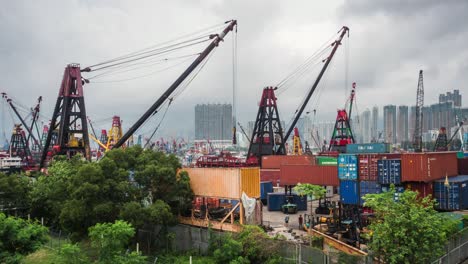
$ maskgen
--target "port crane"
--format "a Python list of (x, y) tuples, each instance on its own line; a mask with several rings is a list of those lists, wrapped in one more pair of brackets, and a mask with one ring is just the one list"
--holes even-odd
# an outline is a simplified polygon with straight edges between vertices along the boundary
[[(44, 168), (49, 156), (56, 154), (62, 154), (70, 156), (80, 153), (89, 161), (91, 157), (89, 141), (88, 125), (83, 93), (83, 85), (90, 82), (81, 76), (81, 72), (91, 72), (143, 59), (149, 56), (147, 51), (143, 53), (139, 53), (132, 58), (124, 56), (125, 59), (118, 58), (81, 69), (80, 64), (68, 64), (65, 70), (51, 122), (50, 127), (41, 156), (40, 164), (40, 168)], [(157, 113), (160, 107), (169, 100), (172, 101), (171, 95), (223, 40), (225, 36), (237, 26), (237, 20), (231, 20), (224, 23), (228, 24), (220, 34), (210, 34), (207, 41), (211, 40), (210, 44), (204, 49), (188, 67), (142, 116), (137, 120), (135, 124), (113, 144), (112, 148), (117, 148), (122, 147), (125, 143), (144, 123), (148, 118)], [(53, 131), (58, 131), (57, 141), (53, 147), (52, 153), (48, 152), (52, 137)]]

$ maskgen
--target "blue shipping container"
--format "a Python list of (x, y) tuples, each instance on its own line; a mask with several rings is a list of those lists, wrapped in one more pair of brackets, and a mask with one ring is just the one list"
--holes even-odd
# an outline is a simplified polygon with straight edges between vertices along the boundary
[(338, 159), (338, 178), (341, 180), (357, 180), (358, 178), (358, 159), (356, 155), (339, 154)]
[(281, 211), (282, 205), (286, 204), (288, 197), (290, 202), (295, 204), (297, 205), (297, 209), (298, 211), (302, 211), (307, 210), (307, 197), (305, 196), (300, 196), (296, 194), (292, 194), (291, 196), (287, 195), (286, 197), (285, 193), (268, 193), (267, 196), (267, 200), (268, 210), (271, 211)]
[(381, 184), (400, 184), (401, 182), (401, 160), (395, 160), (378, 160), (377, 166), (378, 168), (378, 182)]
[(272, 193), (273, 191), (273, 183), (270, 181), (266, 181), (264, 182), (260, 182), (260, 186), (261, 200), (265, 200), (266, 201), (268, 192), (269, 193)]
[(437, 202), (436, 208), (442, 210), (463, 210), (468, 209), (468, 175), (461, 175), (456, 177), (448, 178), (449, 184), (448, 188), (445, 184), (445, 179), (438, 180), (434, 182), (434, 196)]
[(366, 143), (364, 144), (350, 144), (346, 145), (346, 153), (360, 154), (371, 153), (390, 153), (390, 144), (386, 143)]
[(372, 194), (381, 193), (381, 186), (375, 181), (362, 181), (360, 182), (359, 183), (360, 199), (360, 203), (362, 206), (365, 200), (362, 197), (366, 195), (367, 194)]
[(353, 180), (341, 180), (340, 183), (340, 198), (342, 203), (347, 204), (359, 204), (359, 190), (358, 182)]

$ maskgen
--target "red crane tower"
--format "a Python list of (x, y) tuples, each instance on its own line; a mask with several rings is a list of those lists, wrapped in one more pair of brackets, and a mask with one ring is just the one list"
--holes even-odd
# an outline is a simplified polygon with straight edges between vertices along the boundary
[(350, 123), (350, 119), (352, 111), (353, 102), (355, 97), (355, 93), (356, 83), (353, 83), (352, 86), (351, 94), (349, 98), (349, 117), (346, 109), (339, 109), (338, 111), (336, 120), (329, 146), (329, 151), (336, 151), (342, 153), (346, 151), (346, 144), (352, 144), (355, 142)]
[(80, 64), (69, 64), (65, 69), (61, 85), (51, 121), (50, 127), (46, 141), (44, 145), (43, 151), (40, 163), (40, 168), (44, 167), (52, 137), (53, 131), (57, 130), (58, 134), (56, 145), (53, 146), (54, 154), (60, 154), (70, 156), (80, 153), (88, 160), (91, 159), (87, 120), (83, 92), (83, 86), (84, 82), (81, 76)]

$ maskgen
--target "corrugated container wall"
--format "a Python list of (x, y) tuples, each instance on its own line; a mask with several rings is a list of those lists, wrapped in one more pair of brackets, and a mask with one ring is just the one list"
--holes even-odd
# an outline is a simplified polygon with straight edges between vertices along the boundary
[(273, 191), (273, 185), (271, 181), (264, 181), (266, 182), (261, 182), (260, 185), (261, 191), (260, 189), (261, 197), (262, 201), (266, 202), (267, 196), (268, 193), (272, 193)]
[(422, 198), (429, 196), (433, 196), (433, 182), (407, 182), (404, 184), (405, 188), (406, 189), (411, 190), (419, 193), (419, 195), (418, 196)]
[(373, 153), (389, 153), (390, 151), (390, 144), (386, 143), (366, 143), (362, 144), (350, 144), (346, 145), (346, 153), (354, 154)]
[(271, 155), (269, 156), (263, 156), (262, 159), (261, 168), (264, 169), (280, 169), (281, 165), (314, 165), (315, 163), (315, 158), (314, 156), (304, 155), (299, 155), (301, 156), (295, 155)]
[(445, 187), (445, 180), (439, 180), (434, 182), (434, 195), (437, 202), (436, 208), (442, 210), (463, 210), (468, 209), (468, 175), (464, 175), (456, 177), (449, 178), (449, 187)]
[(433, 152), (429, 153), (406, 153), (401, 155), (402, 182), (415, 181), (429, 182), (446, 176), (455, 176), (458, 174), (457, 169), (457, 161), (456, 152)]
[(458, 174), (461, 175), (468, 175), (468, 158), (461, 158), (463, 159), (458, 159)]
[(358, 155), (359, 165), (359, 171), (358, 175), (360, 180), (375, 181), (379, 180), (378, 179), (378, 160), (389, 159), (399, 159), (401, 156), (401, 154), (394, 154), (388, 153), (386, 154), (360, 154)]
[(381, 193), (381, 185), (379, 184), (375, 181), (360, 181), (359, 184), (360, 199), (360, 203), (362, 206), (365, 200), (365, 199), (362, 198), (367, 194), (374, 194)]
[(307, 183), (316, 185), (329, 186), (338, 186), (339, 182), (337, 172), (337, 167), (335, 166), (304, 165), (284, 165), (281, 167), (280, 180), (280, 186), (291, 185), (295, 185), (298, 183)]
[(250, 197), (260, 198), (260, 181), (259, 168), (184, 168), (183, 170), (188, 172), (190, 179), (190, 184), (193, 191), (196, 196), (200, 196), (235, 199), (240, 199), (243, 191)]
[(401, 160), (379, 160), (378, 163), (378, 182), (381, 184), (400, 184), (401, 182)]
[(341, 180), (340, 183), (340, 198), (342, 203), (347, 204), (359, 204), (359, 189), (358, 182), (353, 180)]
[(261, 181), (271, 181), (275, 187), (276, 185), (277, 187), (277, 183), (279, 183), (280, 175), (280, 170), (278, 169), (260, 169), (260, 177)]
[(338, 158), (338, 178), (341, 180), (357, 180), (358, 178), (358, 160), (356, 155), (342, 154), (340, 154)]

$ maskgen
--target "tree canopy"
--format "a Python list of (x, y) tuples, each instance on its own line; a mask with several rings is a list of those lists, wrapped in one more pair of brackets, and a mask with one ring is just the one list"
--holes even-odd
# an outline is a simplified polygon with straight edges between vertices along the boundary
[(455, 231), (456, 222), (447, 220), (444, 216), (433, 209), (435, 201), (431, 197), (419, 198), (417, 192), (407, 190), (395, 199), (395, 189), (393, 186), (390, 191), (379, 194), (368, 194), (364, 196), (365, 200), (365, 206), (371, 207), (375, 211), (376, 219), (371, 223), (370, 228), (373, 234), (369, 247), (374, 253), (386, 263), (429, 263), (443, 253), (443, 249), (449, 235)]

